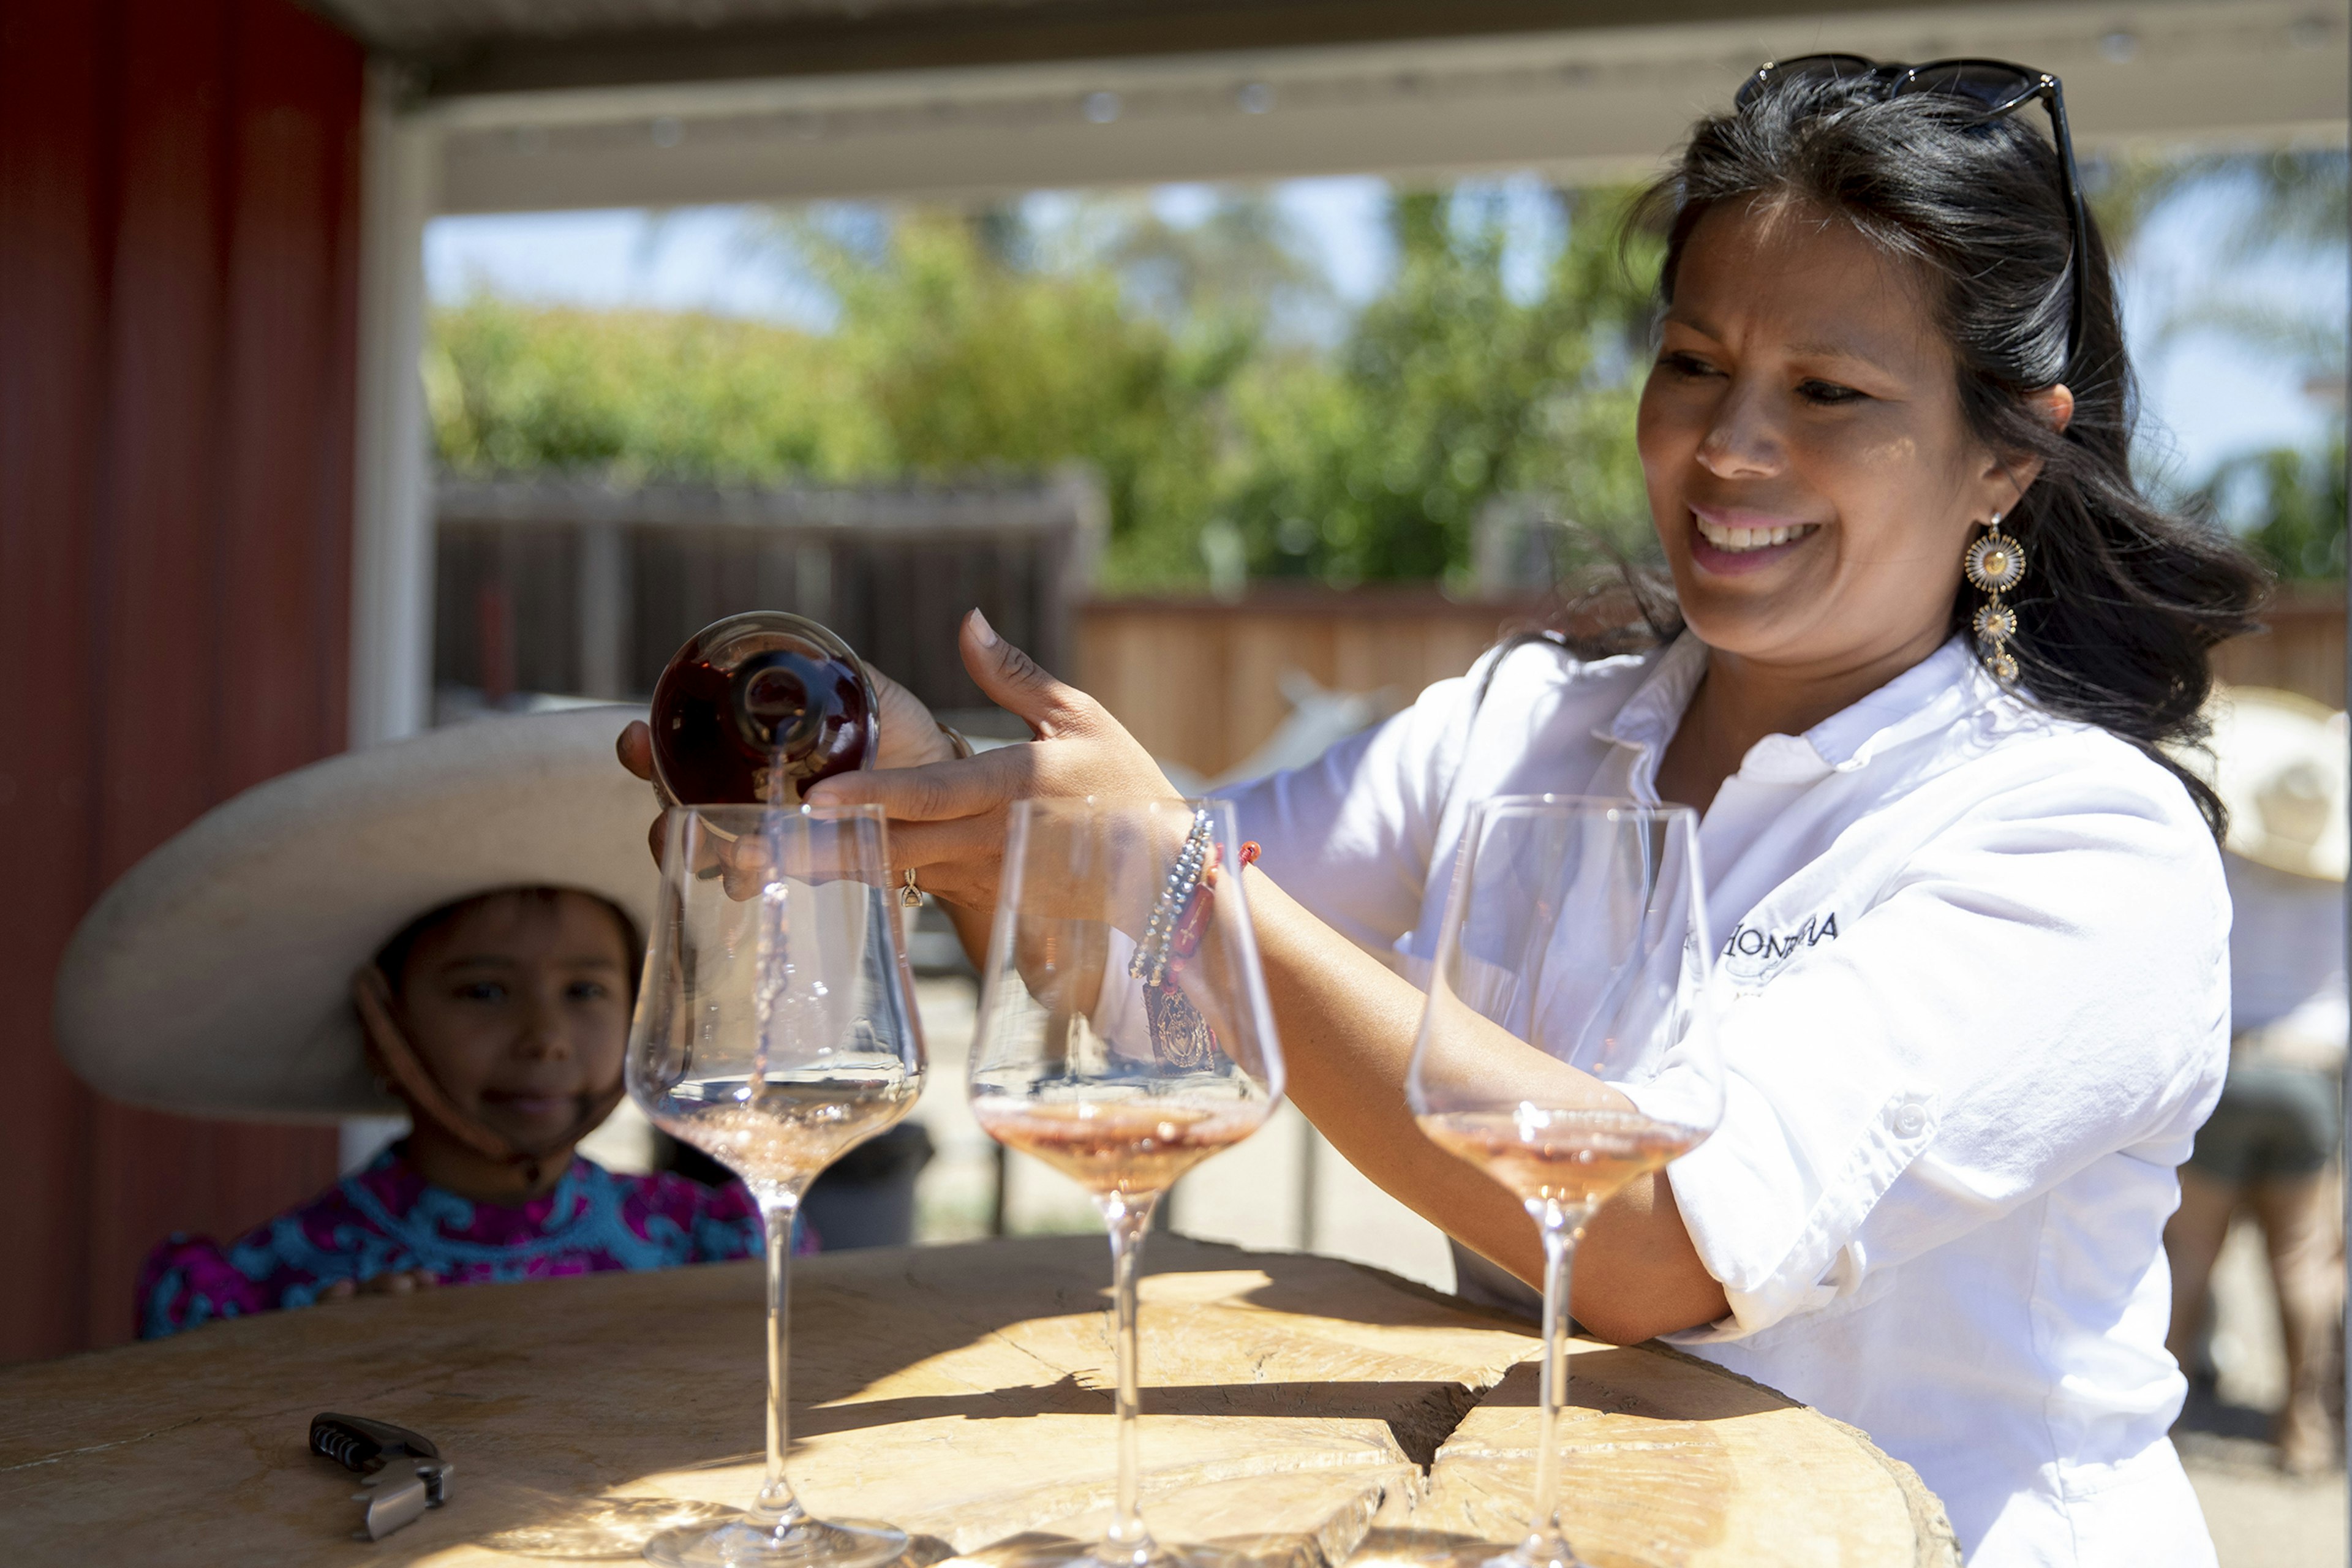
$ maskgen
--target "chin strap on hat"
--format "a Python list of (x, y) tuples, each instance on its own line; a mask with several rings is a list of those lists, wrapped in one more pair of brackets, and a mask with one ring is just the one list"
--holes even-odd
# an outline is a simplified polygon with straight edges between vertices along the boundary
[(353, 973), (352, 991), (370, 1056), (416, 1115), (423, 1116), (469, 1150), (500, 1164), (524, 1165), (526, 1179), (536, 1186), (544, 1159), (572, 1145), (601, 1123), (615, 1108), (626, 1090), (617, 1082), (590, 1102), (570, 1129), (541, 1145), (525, 1148), (457, 1106), (441, 1087), (393, 1017), (391, 987), (382, 971), (371, 963)]

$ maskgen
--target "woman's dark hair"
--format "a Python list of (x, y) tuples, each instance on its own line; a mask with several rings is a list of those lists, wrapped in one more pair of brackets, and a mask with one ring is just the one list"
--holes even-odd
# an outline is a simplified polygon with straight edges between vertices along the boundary
[[(486, 903), (505, 899), (516, 899), (549, 911), (569, 889), (548, 887), (500, 889), (446, 903), (417, 917), (383, 944), (374, 961), (394, 996), (400, 995), (415, 948), (423, 938)], [(626, 968), (631, 997), (634, 1001), (645, 957), (643, 941), (633, 921), (618, 906), (598, 895), (581, 892), (608, 912), (619, 928), (627, 954)]]
[[(2001, 526), (2022, 544), (2031, 570), (2010, 599), (2020, 625), (2008, 647), (2019, 665), (2019, 685), (2046, 711), (2099, 726), (2136, 744), (2179, 777), (2219, 838), (2226, 817), (2214, 791), (2158, 748), (2202, 742), (2211, 648), (2251, 629), (2268, 583), (2251, 557), (2216, 527), (2165, 512), (2141, 494), (2129, 465), (2137, 404), (2104, 238), (2090, 222), (2084, 257), (2070, 258), (2071, 229), (2055, 151), (2023, 113), (1987, 121), (1972, 102), (1930, 92), (1888, 100), (1861, 80), (1795, 76), (1770, 80), (1744, 109), (1699, 121), (1677, 163), (1636, 203), (1632, 222), (1665, 237), (1659, 298), (1671, 303), (1678, 267), (1703, 216), (1724, 205), (1791, 200), (1835, 216), (1928, 281), (1928, 298), (1958, 362), (1959, 403), (1972, 436), (1999, 455), (2041, 459), (2040, 474)], [(2075, 399), (2072, 420), (2062, 434), (2041, 419), (2027, 397), (2063, 381)], [(2073, 259), (2084, 267), (2084, 320), (2074, 361), (2067, 363)], [(1635, 592), (1636, 618), (1663, 636), (1680, 630), (1678, 615)], [(1965, 631), (1980, 596), (1963, 580), (1951, 610), (1951, 629)], [(1559, 628), (1571, 648), (1585, 641), (1573, 626)]]

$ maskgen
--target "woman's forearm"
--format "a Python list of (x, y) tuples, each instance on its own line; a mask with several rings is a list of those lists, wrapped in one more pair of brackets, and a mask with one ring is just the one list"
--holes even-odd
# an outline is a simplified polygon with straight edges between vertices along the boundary
[[(1459, 1240), (1532, 1284), (1541, 1280), (1544, 1257), (1537, 1230), (1518, 1199), (1487, 1176), (1442, 1151), (1422, 1134), (1406, 1102), (1405, 1087), (1424, 999), (1420, 991), (1320, 921), (1254, 867), (1247, 875), (1255, 930), (1284, 1051), (1291, 1099), (1339, 1152), (1380, 1186)], [(1573, 1293), (1575, 1315), (1592, 1331), (1622, 1343), (1715, 1321), (1727, 1310), (1721, 1288), (1698, 1260), (1663, 1173), (1634, 1184), (1597, 1214), (1578, 1250)]]
[(1441, 1150), (1422, 1134), (1406, 1102), (1405, 1087), (1424, 998), (1418, 989), (1322, 923), (1253, 868), (1248, 888), (1256, 938), (1283, 1047), (1290, 1098), (1340, 1153), (1381, 1187), (1457, 1238), (1524, 1279), (1540, 1279), (1543, 1253), (1535, 1229), (1517, 1199), (1489, 1178)]

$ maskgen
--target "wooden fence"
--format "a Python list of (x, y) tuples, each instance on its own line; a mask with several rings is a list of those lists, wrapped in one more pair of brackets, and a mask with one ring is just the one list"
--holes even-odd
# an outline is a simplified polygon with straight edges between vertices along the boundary
[(613, 487), (589, 480), (443, 481), (436, 492), (436, 691), (474, 693), (494, 704), (519, 691), (643, 700), (677, 647), (697, 629), (723, 616), (757, 607), (791, 610), (821, 620), (939, 710), (960, 713), (982, 702), (956, 654), (955, 626), (971, 605), (1051, 666), (1071, 663), (1071, 607), (1084, 590), (1102, 519), (1102, 501), (1090, 482), (1076, 477), (1036, 485), (734, 490), (683, 486)]
[(2265, 612), (2266, 632), (2235, 640), (2216, 650), (2215, 669), (2221, 679), (2233, 684), (2274, 687), (2300, 693), (2336, 709), (2345, 708), (2347, 694), (2347, 604), (2342, 584), (2311, 584), (2284, 587)]
[(1366, 587), (1347, 592), (1268, 584), (1238, 603), (1164, 599), (1096, 601), (1079, 610), (1077, 682), (1103, 701), (1152, 753), (1213, 777), (1264, 742), (1289, 711), (1278, 682), (1286, 670), (1299, 669), (1326, 689), (1387, 693), (1393, 706), (1408, 704), (1428, 683), (1464, 672), (1503, 632), (1528, 622), (1541, 610), (1540, 600), (1456, 603), (1426, 586)]
[[(668, 487), (624, 489), (579, 481), (443, 482), (438, 493), (436, 684), (498, 700), (518, 691), (644, 698), (672, 650), (694, 630), (722, 615), (757, 606), (794, 609), (827, 622), (875, 663), (974, 733), (1017, 734), (1019, 724), (984, 706), (960, 666), (952, 633), (963, 611), (977, 603), (1003, 634), (1099, 698), (1154, 754), (1213, 778), (1255, 751), (1290, 712), (1282, 677), (1297, 670), (1328, 689), (1382, 694), (1389, 707), (1403, 706), (1432, 682), (1463, 673), (1501, 634), (1537, 622), (1547, 605), (1539, 595), (1454, 602), (1426, 584), (1339, 589), (1262, 583), (1234, 604), (1202, 598), (1081, 599), (1102, 521), (1100, 495), (1079, 479), (1034, 486), (751, 491)], [(2312, 585), (2283, 591), (2268, 613), (2269, 630), (2219, 649), (2215, 667), (2231, 683), (2284, 687), (2340, 708), (2346, 698), (2346, 613), (2341, 590)]]
[[(1096, 601), (1079, 610), (1076, 679), (1104, 702), (1153, 753), (1213, 777), (1267, 739), (1288, 711), (1277, 683), (1286, 669), (1302, 670), (1326, 688), (1362, 692), (1387, 689), (1394, 705), (1409, 702), (1426, 684), (1461, 673), (1503, 632), (1528, 624), (1542, 612), (1541, 601), (1454, 603), (1428, 588), (1364, 588), (1347, 593), (1264, 585), (1237, 604), (1168, 599)], [(2340, 708), (2346, 701), (2346, 605), (2341, 588), (2320, 585), (2284, 590), (2266, 614), (2268, 630), (2217, 649), (2216, 671), (2231, 683), (2282, 687)]]

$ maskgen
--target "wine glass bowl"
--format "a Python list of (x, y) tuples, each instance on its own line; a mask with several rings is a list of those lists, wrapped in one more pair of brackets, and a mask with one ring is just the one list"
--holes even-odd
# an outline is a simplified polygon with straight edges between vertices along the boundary
[(626, 1077), (631, 1096), (656, 1126), (708, 1153), (745, 1180), (765, 1218), (769, 1349), (767, 1479), (752, 1510), (717, 1529), (683, 1529), (656, 1538), (646, 1550), (649, 1560), (677, 1565), (761, 1564), (773, 1568), (868, 1568), (899, 1555), (907, 1538), (892, 1527), (811, 1518), (785, 1481), (788, 1264), (799, 1199), (826, 1163), (903, 1117), (920, 1091), (926, 1064), (892, 884), (883, 814), (875, 806), (774, 808), (723, 805), (673, 808), (667, 818), (661, 893), (631, 1035)]
[(1703, 1142), (1722, 1114), (1722, 1074), (1714, 1026), (1714, 971), (1694, 812), (1609, 798), (1496, 796), (1471, 807), (1435, 951), (1423, 1016), (1408, 1079), (1408, 1100), (1425, 1136), (1512, 1192), (1535, 1222), (1546, 1254), (1541, 1419), (1530, 1533), (1492, 1568), (1577, 1568), (1559, 1515), (1559, 1426), (1565, 1393), (1570, 1258), (1588, 1219), (1612, 1195)]
[(1055, 1562), (1110, 1568), (1153, 1568), (1184, 1559), (1152, 1541), (1139, 1510), (1137, 1286), (1139, 1253), (1155, 1207), (1183, 1171), (1255, 1131), (1276, 1110), (1283, 1090), (1283, 1065), (1254, 940), (1231, 807), (1221, 802), (1107, 803), (1091, 800), (1024, 801), (1013, 805), (969, 1074), (971, 1103), (979, 1125), (1003, 1143), (1035, 1156), (1087, 1189), (1103, 1215), (1111, 1240), (1118, 1365), (1118, 1486), (1111, 1525), (1090, 1554), (1028, 1553), (1023, 1568)]

